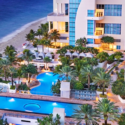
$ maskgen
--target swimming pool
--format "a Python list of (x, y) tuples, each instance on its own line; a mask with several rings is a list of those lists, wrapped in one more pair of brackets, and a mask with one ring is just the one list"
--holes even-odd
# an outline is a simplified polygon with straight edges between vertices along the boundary
[(56, 83), (59, 78), (59, 75), (54, 75), (53, 72), (46, 72), (44, 73), (43, 73), (37, 76), (37, 80), (41, 83), (40, 86), (38, 86), (32, 89), (31, 88), (31, 92), (30, 90), (31, 94), (44, 95), (50, 95), (50, 96), (54, 94), (51, 92), (52, 82)]
[(0, 105), (0, 109), (5, 110), (18, 111), (25, 112), (29, 112), (41, 114), (48, 114), (46, 115), (53, 113), (54, 106), (55, 107), (60, 108), (64, 108), (65, 110), (66, 115), (67, 117), (71, 117), (73, 115), (74, 109), (79, 109), (79, 106), (81, 105), (77, 104), (65, 103), (61, 102), (47, 101), (40, 100), (30, 99), (17, 98), (5, 97), (0, 96), (0, 102), (3, 102)]

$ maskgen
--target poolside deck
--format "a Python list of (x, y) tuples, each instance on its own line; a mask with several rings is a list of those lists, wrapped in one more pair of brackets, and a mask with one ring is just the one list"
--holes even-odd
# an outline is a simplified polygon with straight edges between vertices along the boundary
[(0, 96), (11, 97), (22, 98), (29, 99), (44, 100), (51, 101), (64, 102), (71, 103), (84, 104), (88, 104), (93, 105), (95, 104), (93, 103), (97, 101), (93, 101), (80, 100), (72, 98), (68, 99), (67, 98), (63, 98), (56, 96), (51, 96), (37, 95), (25, 94), (11, 93), (0, 93)]

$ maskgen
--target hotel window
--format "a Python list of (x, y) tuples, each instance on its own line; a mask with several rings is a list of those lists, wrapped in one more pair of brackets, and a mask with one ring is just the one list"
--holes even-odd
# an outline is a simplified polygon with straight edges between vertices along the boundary
[(122, 16), (122, 5), (106, 4), (105, 5), (101, 4), (97, 4), (97, 9), (104, 9), (104, 15), (107, 16)]
[(93, 10), (88, 10), (87, 13), (88, 13), (88, 17), (94, 17), (94, 15), (95, 11)]
[(114, 42), (121, 42), (121, 39), (115, 39)]
[(104, 33), (107, 34), (121, 34), (121, 24), (105, 24)]
[(117, 44), (116, 49), (120, 50), (122, 48), (120, 47), (122, 46), (118, 45)]
[(69, 40), (69, 44), (71, 45), (75, 45), (75, 23), (76, 15), (79, 5), (81, 1), (82, 0), (69, 0), (69, 37), (70, 35)]
[(65, 15), (68, 15), (68, 4), (65, 4)]
[(87, 39), (87, 44), (94, 44), (94, 39)]
[(97, 9), (104, 9), (104, 4), (97, 4)]
[(50, 29), (53, 29), (53, 22), (50, 22)]
[(90, 35), (94, 35), (94, 21), (92, 20), (88, 20), (87, 24), (88, 22), (87, 27), (88, 25), (87, 34)]
[(68, 30), (69, 26), (68, 27), (68, 22), (65, 22), (65, 32), (66, 32), (70, 31)]

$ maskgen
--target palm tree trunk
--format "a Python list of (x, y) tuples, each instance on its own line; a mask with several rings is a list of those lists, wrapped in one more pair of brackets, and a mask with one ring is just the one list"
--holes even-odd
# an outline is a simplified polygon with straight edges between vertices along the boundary
[(103, 83), (103, 91), (102, 95), (104, 95), (104, 93), (105, 87)]
[(37, 52), (38, 50), (38, 44), (37, 46)]
[(48, 54), (49, 52), (49, 46), (48, 48)]
[(105, 120), (105, 125), (107, 125), (107, 120)]
[(6, 72), (4, 68), (4, 72), (5, 82), (6, 80)]
[(13, 86), (13, 74), (11, 74), (11, 78), (12, 88)]
[(28, 72), (28, 84), (30, 81), (30, 74)]
[(90, 75), (88, 75), (88, 89), (90, 89)]
[(18, 79), (18, 85), (20, 81), (20, 76)]
[(42, 45), (42, 53), (44, 53), (44, 45)]

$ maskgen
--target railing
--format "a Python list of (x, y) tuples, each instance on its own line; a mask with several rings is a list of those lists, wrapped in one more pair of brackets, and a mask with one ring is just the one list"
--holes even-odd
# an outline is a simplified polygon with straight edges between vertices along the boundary
[(102, 17), (103, 16), (103, 12), (96, 12), (96, 17)]
[(96, 91), (84, 90), (72, 90), (71, 93), (71, 98), (79, 99), (84, 100), (89, 100), (87, 101), (92, 100), (96, 100)]
[(102, 30), (96, 30), (95, 35), (100, 36), (98, 35), (102, 35)]
[(35, 119), (42, 119), (44, 117), (34, 116), (24, 115), (20, 114), (8, 113), (4, 113), (3, 118), (6, 116), (13, 117), (22, 118)]

